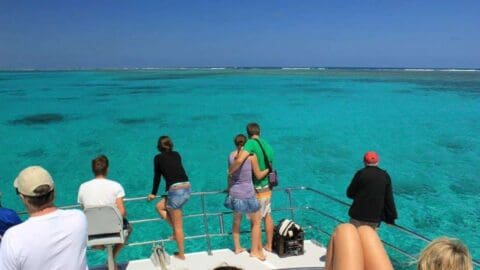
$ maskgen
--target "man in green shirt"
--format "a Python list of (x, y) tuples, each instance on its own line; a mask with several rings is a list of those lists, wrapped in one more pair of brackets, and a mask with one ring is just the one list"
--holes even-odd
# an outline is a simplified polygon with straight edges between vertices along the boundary
[[(249, 138), (243, 148), (245, 151), (241, 152), (240, 156), (233, 162), (229, 168), (229, 172), (230, 174), (234, 172), (238, 169), (249, 154), (256, 154), (260, 169), (260, 170), (264, 170), (268, 167), (265, 161), (265, 152), (268, 162), (273, 163), (274, 153), (268, 142), (260, 138), (260, 126), (256, 123), (249, 123), (246, 128), (247, 133)], [(267, 177), (260, 179), (256, 179), (254, 176), (253, 182), (256, 192), (256, 196), (261, 206), (261, 213), (264, 223), (267, 239), (267, 241), (264, 247), (267, 251), (272, 252), (272, 244), (274, 225), (271, 213), (271, 201), (272, 191), (269, 185), (269, 181)]]

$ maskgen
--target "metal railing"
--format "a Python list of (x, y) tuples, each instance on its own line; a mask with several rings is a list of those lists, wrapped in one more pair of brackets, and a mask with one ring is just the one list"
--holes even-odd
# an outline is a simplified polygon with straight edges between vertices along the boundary
[[(199, 239), (205, 239), (208, 254), (211, 255), (213, 250), (211, 241), (213, 237), (223, 237), (231, 235), (225, 228), (225, 223), (224, 219), (225, 215), (230, 215), (234, 213), (231, 211), (207, 212), (206, 207), (206, 196), (225, 194), (225, 191), (209, 191), (205, 192), (192, 192), (191, 196), (200, 196), (201, 206), (201, 212), (192, 214), (184, 215), (183, 219), (202, 218), (205, 233), (197, 235), (186, 236), (184, 240)], [(273, 208), (272, 212), (286, 211), (290, 213), (290, 219), (295, 220), (295, 214), (305, 210), (325, 217), (337, 223), (342, 223), (346, 222), (322, 210), (311, 206), (295, 207), (293, 203), (292, 192), (301, 191), (308, 191), (341, 205), (348, 207), (351, 205), (328, 194), (309, 187), (299, 186), (301, 187), (277, 188), (273, 189), (275, 193), (281, 192), (285, 192), (287, 197), (287, 206), (283, 208)], [(413, 230), (394, 223), (391, 227), (401, 232), (428, 243), (432, 241), (430, 238), (424, 236)], [(171, 238), (152, 240), (130, 243), (125, 246), (132, 246), (153, 245), (171, 241)], [(382, 240), (383, 243), (400, 254), (411, 259), (418, 259), (415, 255), (404, 250), (391, 243)], [(210, 233), (209, 230), (210, 225), (208, 217), (218, 217), (218, 223), (219, 233)], [(306, 225), (302, 224), (305, 231), (312, 230), (330, 236), (331, 233), (311, 224)], [(132, 224), (137, 224), (162, 221), (162, 218), (157, 217), (155, 218), (141, 219), (128, 221)], [(146, 201), (146, 197), (125, 198), (126, 202)], [(70, 205), (58, 207), (64, 209), (79, 208), (79, 204), (75, 205)], [(475, 266), (480, 266), (480, 260), (472, 259)], [(240, 234), (245, 234), (250, 233), (250, 231), (241, 231)], [(19, 212), (19, 214), (26, 214), (26, 212)]]
[[(205, 196), (225, 194), (225, 191), (209, 191), (207, 192), (193, 192), (192, 196), (201, 196), (201, 213), (185, 215), (184, 219), (194, 218), (202, 217), (204, 228), (204, 234), (184, 237), (186, 240), (191, 239), (199, 239), (204, 238), (206, 242), (208, 254), (212, 254), (212, 243), (211, 239), (214, 237), (223, 237), (231, 235), (225, 228), (224, 216), (234, 213), (231, 211), (206, 212)], [(328, 194), (309, 187), (299, 186), (301, 187), (277, 188), (273, 189), (275, 193), (281, 192), (285, 192), (287, 197), (286, 207), (282, 208), (273, 208), (272, 212), (286, 211), (290, 213), (290, 219), (295, 220), (295, 214), (303, 211), (307, 211), (321, 215), (337, 223), (342, 223), (346, 222), (320, 209), (310, 206), (295, 207), (293, 203), (292, 193), (298, 191), (306, 191), (320, 196), (345, 207), (350, 207), (349, 203), (338, 199)], [(413, 230), (394, 223), (391, 227), (401, 232), (428, 243), (432, 240)], [(410, 253), (392, 243), (382, 240), (385, 245), (402, 255), (410, 259), (417, 260), (416, 255)], [(209, 225), (208, 217), (213, 216), (218, 217), (218, 223), (219, 233), (209, 233)], [(173, 241), (170, 239), (162, 239), (132, 243), (127, 246), (134, 246), (161, 243), (168, 241)], [(330, 237), (331, 233), (311, 224), (303, 226), (304, 230), (313, 230)], [(130, 222), (132, 224), (163, 220), (160, 218), (136, 220)], [(139, 197), (135, 198), (129, 198), (125, 201), (131, 201), (146, 200), (146, 197)], [(477, 266), (480, 266), (480, 261), (473, 259), (473, 263)], [(249, 233), (249, 231), (241, 231), (241, 234)]]

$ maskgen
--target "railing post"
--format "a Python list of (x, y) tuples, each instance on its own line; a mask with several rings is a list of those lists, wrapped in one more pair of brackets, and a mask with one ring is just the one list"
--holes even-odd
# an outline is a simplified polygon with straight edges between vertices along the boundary
[(201, 195), (202, 207), (203, 221), (204, 223), (205, 233), (207, 244), (207, 251), (209, 255), (212, 255), (212, 250), (210, 237), (208, 227), (208, 219), (206, 213), (205, 199), (205, 195), (203, 192)]
[(285, 188), (285, 191), (288, 195), (289, 206), (291, 218), (292, 221), (295, 221), (294, 216), (293, 206), (291, 193), (291, 189), (287, 188), (286, 190)]
[(225, 232), (223, 218), (224, 216), (222, 212), (220, 215), (219, 213), (218, 219), (219, 217), (220, 233), (223, 235)]

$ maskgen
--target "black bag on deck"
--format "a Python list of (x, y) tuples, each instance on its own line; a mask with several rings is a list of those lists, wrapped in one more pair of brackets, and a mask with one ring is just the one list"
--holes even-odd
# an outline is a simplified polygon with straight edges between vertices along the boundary
[(283, 257), (300, 255), (304, 255), (304, 233), (300, 226), (292, 221), (288, 219), (282, 219), (275, 228), (274, 232), (273, 241), (273, 251), (278, 254), (279, 257)]

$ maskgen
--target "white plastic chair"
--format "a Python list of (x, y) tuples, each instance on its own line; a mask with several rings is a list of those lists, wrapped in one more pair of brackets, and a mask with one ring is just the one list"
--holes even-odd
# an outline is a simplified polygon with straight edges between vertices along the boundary
[(123, 218), (118, 209), (112, 205), (105, 206), (100, 206), (85, 208), (84, 212), (87, 218), (88, 224), (88, 233), (87, 246), (103, 245), (106, 246), (108, 254), (108, 270), (115, 270), (115, 265), (113, 257), (113, 246), (116, 244), (123, 244), (125, 241), (125, 233), (123, 229)]

